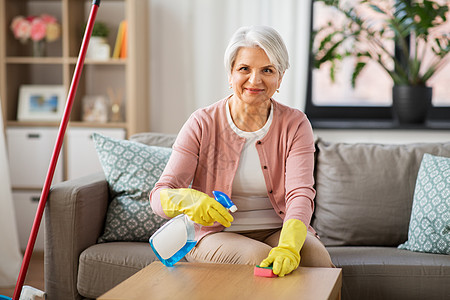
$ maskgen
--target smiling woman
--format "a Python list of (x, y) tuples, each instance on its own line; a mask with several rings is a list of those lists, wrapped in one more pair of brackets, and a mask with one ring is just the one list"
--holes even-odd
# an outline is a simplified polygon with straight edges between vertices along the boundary
[[(197, 207), (189, 216), (194, 222), (207, 216), (211, 216), (213, 221), (200, 228), (196, 228), (197, 245), (185, 256), (189, 262), (202, 262), (258, 265), (265, 267), (273, 264), (273, 272), (279, 276), (288, 275), (300, 265), (314, 267), (333, 267), (330, 256), (310, 225), (315, 194), (313, 174), (314, 162), (314, 139), (311, 127), (305, 114), (299, 110), (279, 103), (272, 97), (280, 85), (285, 71), (289, 66), (289, 59), (284, 42), (276, 30), (268, 26), (242, 26), (232, 36), (225, 52), (225, 64), (233, 91), (231, 95), (193, 113), (181, 129), (173, 146), (173, 151), (165, 169), (150, 195), (150, 201), (154, 212), (165, 218), (171, 218)], [(210, 213), (211, 193), (215, 190), (228, 194), (239, 210), (231, 216), (226, 211), (220, 219)], [(230, 221), (223, 224), (223, 217)], [(175, 202), (177, 211), (173, 209)]]

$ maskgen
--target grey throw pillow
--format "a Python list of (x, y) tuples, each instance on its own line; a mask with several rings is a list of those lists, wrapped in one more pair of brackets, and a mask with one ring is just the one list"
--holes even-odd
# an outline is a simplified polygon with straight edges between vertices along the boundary
[(413, 205), (409, 227), (408, 240), (397, 248), (415, 251), (442, 254), (450, 254), (450, 158), (434, 156), (429, 154), (425, 154), (422, 161), (418, 174), (415, 189)]
[(94, 132), (93, 136), (95, 147), (109, 186), (112, 199), (108, 207), (104, 232), (97, 242), (128, 241), (146, 241), (166, 220), (153, 213), (150, 207), (148, 196), (164, 169), (171, 154), (171, 148), (150, 146), (127, 140), (117, 140)]
[(315, 170), (316, 188), (317, 192), (315, 202), (316, 206), (312, 224), (326, 246), (356, 245), (379, 246), (397, 246), (408, 239), (408, 227), (411, 214), (415, 184), (420, 164), (424, 153), (443, 156), (450, 156), (450, 143), (429, 143), (397, 145), (328, 143), (320, 140), (316, 143), (317, 149)]

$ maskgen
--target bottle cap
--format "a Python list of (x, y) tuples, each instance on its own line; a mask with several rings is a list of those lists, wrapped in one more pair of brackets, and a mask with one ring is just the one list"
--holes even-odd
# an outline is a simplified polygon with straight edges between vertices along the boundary
[(232, 205), (229, 209), (229, 211), (231, 211), (233, 213), (237, 211), (237, 209), (236, 205)]

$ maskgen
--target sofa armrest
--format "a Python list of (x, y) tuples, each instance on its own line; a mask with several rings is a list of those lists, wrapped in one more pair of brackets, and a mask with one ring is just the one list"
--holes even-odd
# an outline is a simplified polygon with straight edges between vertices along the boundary
[(103, 229), (109, 197), (108, 186), (103, 173), (97, 173), (81, 178), (67, 181), (54, 185), (51, 190), (46, 204), (45, 215), (45, 252), (44, 256), (45, 266), (45, 289), (49, 299), (82, 299), (77, 290), (77, 278), (80, 253), (90, 246), (95, 244)]

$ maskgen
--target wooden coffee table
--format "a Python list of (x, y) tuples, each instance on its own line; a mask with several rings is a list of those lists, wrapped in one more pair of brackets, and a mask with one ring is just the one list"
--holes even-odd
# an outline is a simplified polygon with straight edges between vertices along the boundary
[(241, 299), (309, 299), (313, 300), (330, 299), (340, 299), (342, 280), (342, 271), (338, 268), (311, 268), (301, 267), (285, 277), (271, 278), (257, 277), (253, 275), (253, 266), (245, 265), (217, 264), (178, 263), (173, 267), (168, 268), (159, 262), (154, 262), (121, 283), (97, 299), (103, 300), (124, 299)]

